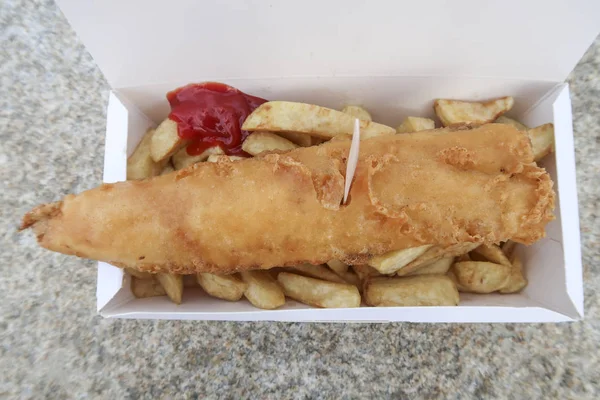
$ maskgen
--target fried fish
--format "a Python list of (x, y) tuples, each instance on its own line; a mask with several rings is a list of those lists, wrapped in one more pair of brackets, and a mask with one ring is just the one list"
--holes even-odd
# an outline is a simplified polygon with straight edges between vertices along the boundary
[(33, 228), (40, 245), (53, 251), (109, 262), (117, 266), (152, 272), (190, 273), (201, 272), (224, 273), (306, 263), (319, 264), (334, 259), (350, 264), (364, 263), (372, 257), (391, 251), (428, 244), (445, 245), (468, 242), (490, 244), (508, 240), (530, 244), (543, 237), (545, 225), (552, 219), (555, 197), (550, 176), (535, 164), (528, 136), (508, 125), (491, 124), (472, 129), (440, 129), (415, 133), (379, 136), (362, 141), (359, 159), (348, 202), (343, 205), (344, 177), (350, 144), (347, 140), (333, 141), (316, 146), (266, 154), (250, 159), (230, 161), (225, 158), (216, 163), (199, 163), (177, 172), (145, 180), (105, 184), (77, 195), (69, 195), (60, 201), (39, 206), (24, 216), (21, 228)]

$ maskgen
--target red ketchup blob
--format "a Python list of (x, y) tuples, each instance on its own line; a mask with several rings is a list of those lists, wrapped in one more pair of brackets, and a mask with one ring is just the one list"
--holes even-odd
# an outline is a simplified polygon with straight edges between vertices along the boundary
[(190, 141), (186, 151), (190, 155), (198, 155), (210, 147), (219, 146), (227, 155), (250, 156), (241, 149), (243, 141), (250, 133), (240, 129), (248, 115), (267, 100), (246, 94), (233, 87), (221, 83), (211, 82), (196, 84), (190, 84), (167, 93), (167, 98), (171, 106), (170, 119), (177, 122), (179, 135), (182, 139)]

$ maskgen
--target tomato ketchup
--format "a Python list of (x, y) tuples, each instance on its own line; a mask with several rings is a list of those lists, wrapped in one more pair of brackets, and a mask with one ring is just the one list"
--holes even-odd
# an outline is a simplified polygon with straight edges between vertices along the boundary
[(167, 98), (171, 107), (169, 118), (178, 124), (178, 133), (181, 138), (190, 142), (187, 148), (188, 155), (198, 155), (210, 147), (219, 146), (227, 155), (248, 156), (242, 149), (242, 143), (250, 133), (240, 129), (248, 115), (267, 100), (246, 94), (235, 88), (221, 83), (209, 82), (195, 84), (189, 84), (168, 93)]

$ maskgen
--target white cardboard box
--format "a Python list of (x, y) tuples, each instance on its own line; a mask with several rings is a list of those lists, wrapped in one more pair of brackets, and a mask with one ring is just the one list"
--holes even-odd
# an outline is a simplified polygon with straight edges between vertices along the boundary
[(553, 177), (558, 194), (556, 220), (547, 226), (547, 238), (521, 250), (529, 284), (521, 294), (462, 295), (459, 307), (428, 307), (336, 309), (315, 309), (290, 301), (283, 309), (272, 311), (258, 310), (245, 301), (231, 303), (210, 298), (199, 291), (186, 290), (182, 305), (174, 305), (165, 298), (135, 299), (130, 292), (128, 279), (118, 268), (99, 262), (97, 296), (98, 311), (105, 317), (184, 319), (309, 321), (516, 322), (550, 322), (575, 320), (583, 317), (583, 290), (570, 97), (564, 80), (599, 32), (600, 1), (527, 1), (482, 2), (474, 0), (405, 2), (401, 1), (320, 0), (288, 1), (234, 0), (214, 2), (180, 1), (102, 1), (58, 0), (59, 5), (113, 87), (108, 103), (104, 182), (125, 180), (127, 159), (144, 132), (169, 114), (165, 92), (187, 83), (216, 79), (266, 99), (311, 102), (334, 108), (349, 104), (362, 104), (371, 112), (375, 120), (395, 127), (407, 115), (431, 116), (433, 98), (484, 99), (507, 95), (515, 97), (515, 106), (511, 115), (531, 126), (554, 121), (557, 151), (542, 163)]

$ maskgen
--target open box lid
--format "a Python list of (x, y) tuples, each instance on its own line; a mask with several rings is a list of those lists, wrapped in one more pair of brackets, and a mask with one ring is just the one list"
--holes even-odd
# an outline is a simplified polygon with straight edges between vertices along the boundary
[(562, 82), (600, 31), (600, 2), (593, 0), (563, 1), (526, 1), (483, 2), (475, 0), (447, 1), (443, 0), (370, 2), (362, 0), (300, 1), (232, 0), (207, 3), (191, 0), (172, 1), (118, 0), (100, 1), (58, 0), (58, 4), (114, 89), (161, 83), (246, 78), (328, 76), (471, 76), (512, 78)]
[[(558, 137), (555, 167), (562, 165), (560, 174), (554, 173), (560, 194), (559, 219), (549, 229), (548, 241), (554, 241), (551, 267), (543, 270), (544, 280), (532, 275), (531, 280), (541, 284), (529, 286), (524, 296), (563, 321), (583, 316), (583, 300), (570, 106), (567, 85), (559, 85), (597, 34), (598, 28), (592, 17), (600, 12), (600, 3), (584, 2), (547, 5), (541, 2), (500, 6), (469, 1), (456, 2), (450, 5), (438, 0), (402, 5), (389, 1), (374, 8), (355, 0), (325, 2), (321, 4), (308, 0), (300, 5), (290, 2), (275, 3), (234, 0), (207, 5), (186, 1), (161, 6), (136, 0), (80, 3), (73, 0), (58, 0), (59, 4), (115, 89), (111, 94), (108, 111), (105, 168), (105, 182), (125, 180), (127, 150), (132, 150), (146, 128), (167, 115), (164, 93), (175, 86), (169, 83), (214, 79), (237, 85), (264, 97), (282, 99), (284, 93), (295, 93), (292, 101), (309, 101), (316, 98), (326, 106), (335, 107), (337, 97), (332, 94), (349, 87), (348, 80), (356, 81), (345, 94), (354, 93), (358, 104), (364, 104), (395, 118), (408, 112), (402, 105), (425, 107), (431, 112), (431, 98), (452, 96), (470, 98), (509, 93), (525, 108), (512, 110), (515, 116), (532, 127), (553, 120)], [(122, 271), (102, 263), (99, 268), (98, 307), (104, 316), (111, 316), (113, 306), (125, 304)], [(553, 321), (557, 318), (530, 314), (530, 307), (522, 307), (523, 317), (501, 317), (494, 312), (488, 317), (452, 317), (451, 321)], [(541, 266), (544, 241), (526, 255)], [(180, 309), (168, 316), (178, 318), (186, 313)], [(306, 100), (294, 89), (305, 87)], [(234, 315), (225, 315), (221, 319), (239, 319)], [(447, 321), (438, 315), (430, 320)], [(478, 316), (491, 310), (477, 310)], [(380, 107), (388, 102), (393, 108)]]

